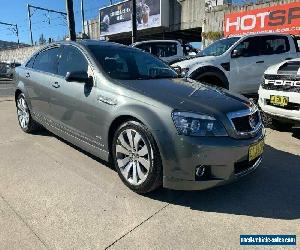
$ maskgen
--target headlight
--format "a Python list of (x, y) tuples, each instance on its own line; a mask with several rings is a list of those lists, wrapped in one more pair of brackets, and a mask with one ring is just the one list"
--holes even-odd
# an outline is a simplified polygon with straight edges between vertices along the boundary
[(172, 114), (172, 118), (176, 128), (179, 134), (181, 134), (189, 136), (227, 136), (227, 133), (223, 125), (213, 117), (208, 115), (194, 113), (186, 112), (173, 112)]

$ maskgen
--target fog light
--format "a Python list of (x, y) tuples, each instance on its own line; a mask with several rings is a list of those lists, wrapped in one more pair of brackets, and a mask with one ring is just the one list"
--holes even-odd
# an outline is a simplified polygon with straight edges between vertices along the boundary
[(205, 173), (206, 168), (205, 167), (205, 166), (200, 165), (202, 166), (197, 166), (196, 169), (196, 176), (199, 177), (203, 177)]

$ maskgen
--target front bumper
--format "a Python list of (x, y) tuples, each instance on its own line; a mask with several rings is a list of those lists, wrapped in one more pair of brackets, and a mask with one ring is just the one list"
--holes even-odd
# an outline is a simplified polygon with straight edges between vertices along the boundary
[[(164, 169), (163, 186), (170, 189), (181, 190), (201, 190), (225, 184), (233, 181), (254, 171), (260, 165), (262, 157), (261, 155), (250, 162), (248, 161), (249, 153), (249, 147), (259, 142), (264, 139), (264, 129), (254, 138), (240, 140), (227, 137), (196, 137), (180, 136), (174, 143), (167, 143), (168, 147), (161, 149), (162, 158)], [(206, 171), (203, 177), (196, 176), (196, 169), (200, 166), (204, 166)]]
[(289, 120), (294, 121), (297, 123), (300, 123), (300, 109), (298, 110), (290, 110), (278, 107), (272, 106), (267, 104), (267, 100), (269, 100), (271, 95), (285, 96), (289, 97), (289, 102), (300, 105), (300, 93), (292, 92), (288, 92), (273, 90), (267, 90), (260, 87), (259, 92), (259, 100), (258, 102), (261, 109), (266, 113), (274, 117), (276, 117)]

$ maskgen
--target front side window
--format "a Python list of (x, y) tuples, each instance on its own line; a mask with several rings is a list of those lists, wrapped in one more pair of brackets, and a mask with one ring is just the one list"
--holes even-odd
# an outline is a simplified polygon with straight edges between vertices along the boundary
[(95, 45), (91, 45), (87, 47), (91, 52), (102, 68), (106, 74), (108, 74), (111, 78), (123, 80), (140, 80), (145, 79), (168, 78), (174, 78), (178, 77), (175, 71), (168, 66), (160, 60), (148, 53), (143, 52), (138, 50), (124, 47), (108, 46)]
[(88, 63), (81, 51), (80, 51), (76, 48), (70, 45), (68, 46), (64, 46), (61, 57), (58, 64), (58, 74), (65, 77), (68, 71), (69, 72), (88, 72)]
[(34, 56), (27, 62), (26, 67), (31, 68), (33, 67), (34, 61), (36, 57), (37, 56)]
[(264, 55), (268, 55), (285, 53), (289, 51), (290, 49), (288, 38), (284, 36), (264, 36), (266, 37), (261, 37), (261, 54)]
[(56, 47), (56, 48), (47, 49), (47, 50), (41, 52), (37, 55), (33, 64), (33, 68), (37, 70), (54, 74), (57, 74), (57, 67), (58, 59), (60, 51), (60, 48)]
[(255, 37), (252, 37), (248, 38), (243, 41), (238, 45), (236, 47), (234, 50), (238, 50), (241, 57), (246, 57), (259, 56), (260, 54), (259, 42), (259, 38)]

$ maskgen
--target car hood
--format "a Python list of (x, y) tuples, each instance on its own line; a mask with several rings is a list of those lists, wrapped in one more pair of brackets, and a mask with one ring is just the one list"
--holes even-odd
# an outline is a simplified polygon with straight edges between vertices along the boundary
[(172, 64), (172, 67), (177, 66), (178, 66), (182, 68), (190, 68), (196, 64), (204, 63), (205, 62), (213, 61), (217, 58), (214, 56), (197, 56), (193, 57), (189, 57), (188, 59), (181, 58), (183, 59), (177, 62)]
[[(165, 79), (143, 80), (137, 80), (133, 81), (131, 80), (121, 81), (126, 87), (147, 97), (164, 104), (174, 109), (178, 110), (191, 111), (215, 115), (217, 116), (226, 114), (227, 113), (247, 109), (250, 103), (248, 99), (242, 96), (229, 93), (227, 90), (215, 87), (210, 87), (190, 79), (184, 79), (178, 78), (176, 79)], [(151, 104), (151, 100), (142, 100), (150, 103)]]

